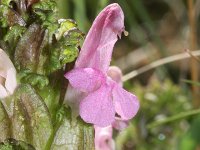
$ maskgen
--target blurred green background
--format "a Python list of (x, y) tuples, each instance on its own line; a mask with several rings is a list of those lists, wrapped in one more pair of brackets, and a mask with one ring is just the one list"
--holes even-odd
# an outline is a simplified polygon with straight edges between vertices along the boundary
[[(135, 93), (139, 98), (141, 105), (138, 115), (130, 122), (130, 126), (125, 130), (119, 133), (115, 131), (114, 137), (116, 141), (116, 148), (119, 150), (200, 150), (200, 119), (199, 110), (194, 110), (199, 107), (192, 104), (193, 97), (192, 96), (191, 84), (184, 82), (183, 79), (190, 79), (190, 60), (184, 60), (182, 61), (174, 62), (144, 73), (131, 80), (125, 81), (125, 88)], [(85, 34), (88, 31), (95, 17), (105, 6), (111, 3), (119, 3), (123, 10), (125, 15), (125, 23), (126, 29), (129, 33), (128, 37), (123, 36), (121, 40), (116, 45), (114, 52), (114, 56), (112, 64), (120, 67), (124, 74), (148, 64), (158, 59), (162, 58), (183, 52), (185, 48), (190, 48), (190, 29), (188, 16), (189, 12), (187, 1), (183, 0), (94, 0), (59, 0), (61, 17), (75, 19), (79, 27)], [(195, 15), (194, 20), (197, 26), (194, 33), (197, 39), (196, 47), (198, 47), (199, 37), (199, 28), (200, 0), (195, 0), (192, 9)]]

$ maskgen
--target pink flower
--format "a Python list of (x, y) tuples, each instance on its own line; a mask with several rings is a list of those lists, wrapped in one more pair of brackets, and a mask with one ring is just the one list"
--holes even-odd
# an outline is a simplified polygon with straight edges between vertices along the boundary
[(12, 94), (13, 94), (14, 91), (17, 85), (16, 76), (16, 71), (14, 66), (9, 58), (5, 52), (1, 49), (0, 50), (0, 99), (4, 98)]
[(112, 138), (112, 132), (113, 134), (112, 126), (105, 127), (103, 128), (96, 126), (94, 126), (95, 130), (95, 150), (114, 150), (115, 148), (115, 144), (113, 139)]
[[(112, 129), (114, 128), (121, 131), (121, 130), (125, 129), (128, 125), (128, 121), (125, 121), (118, 117), (115, 117), (115, 121), (110, 126), (106, 127), (99, 127), (95, 125), (94, 127), (95, 129), (95, 149), (98, 150), (114, 150), (115, 148), (115, 143), (113, 139), (112, 138)], [(118, 83), (119, 86), (122, 86), (122, 74), (121, 69), (115, 66), (110, 66), (107, 73), (109, 77), (117, 83)]]
[(107, 72), (107, 75), (113, 80), (117, 83), (118, 83), (118, 85), (122, 87), (123, 83), (122, 82), (122, 73), (121, 69), (116, 66), (110, 66)]
[[(108, 76), (117, 83), (118, 83), (118, 85), (122, 87), (123, 85), (122, 78), (122, 74), (121, 69), (115, 66), (110, 66), (107, 73)], [(122, 120), (121, 118), (117, 117), (115, 117), (115, 121), (112, 123), (112, 127), (115, 128), (115, 129), (120, 131), (124, 129), (128, 126), (128, 120)]]
[(105, 127), (99, 127), (95, 125), (94, 124), (95, 134), (95, 150), (114, 150), (115, 148), (115, 143), (112, 137), (113, 133), (113, 128), (117, 129), (117, 130), (121, 131), (127, 127), (128, 125), (128, 121), (124, 121), (119, 118), (116, 118), (116, 119), (113, 123), (112, 125)]
[(110, 125), (114, 122), (116, 113), (120, 116), (122, 120), (128, 120), (135, 116), (139, 108), (139, 103), (135, 95), (132, 94), (123, 89), (117, 82), (113, 80), (108, 76), (108, 72), (112, 54), (113, 48), (116, 42), (121, 35), (124, 30), (124, 16), (122, 10), (118, 4), (111, 4), (104, 9), (97, 17), (94, 22), (84, 42), (83, 46), (75, 64), (75, 68), (64, 76), (69, 80), (70, 84), (66, 96), (67, 100), (71, 99), (76, 102), (70, 106), (78, 107), (75, 104), (79, 104), (79, 112), (81, 117), (85, 122), (90, 123), (97, 125), (101, 127), (105, 127)]

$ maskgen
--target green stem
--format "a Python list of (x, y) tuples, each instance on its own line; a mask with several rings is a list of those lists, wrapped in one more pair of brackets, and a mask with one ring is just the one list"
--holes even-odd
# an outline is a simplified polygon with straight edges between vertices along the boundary
[(151, 129), (155, 127), (159, 126), (163, 124), (169, 123), (177, 120), (183, 119), (187, 117), (195, 115), (200, 114), (200, 109), (195, 109), (197, 110), (192, 110), (185, 112), (179, 114), (171, 117), (165, 118), (167, 119), (159, 120), (158, 121), (148, 124), (147, 127), (149, 129)]
[[(160, 59), (151, 63), (136, 70), (131, 71), (131, 72), (124, 75), (122, 79), (123, 81), (124, 82), (131, 79), (135, 77), (152, 69), (159, 67), (163, 65), (177, 61), (179, 61), (185, 59), (191, 58), (191, 56), (187, 53), (183, 52), (185, 53), (179, 53), (181, 54), (174, 55)], [(194, 56), (200, 56), (200, 50), (195, 50), (197, 51), (193, 51), (190, 53)]]
[(200, 88), (200, 82), (198, 82), (190, 80), (183, 79), (182, 81), (186, 83), (188, 83), (194, 86), (199, 86)]

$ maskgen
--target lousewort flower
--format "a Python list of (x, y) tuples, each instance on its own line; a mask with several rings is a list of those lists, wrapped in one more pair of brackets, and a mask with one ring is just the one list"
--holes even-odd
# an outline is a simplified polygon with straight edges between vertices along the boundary
[(69, 80), (70, 84), (66, 95), (66, 99), (73, 103), (75, 107), (78, 102), (79, 104), (79, 111), (81, 117), (85, 122), (94, 124), (100, 127), (105, 127), (110, 125), (114, 122), (116, 113), (120, 116), (122, 120), (128, 120), (135, 116), (139, 108), (139, 103), (135, 95), (132, 94), (123, 89), (117, 82), (111, 79), (108, 75), (108, 71), (111, 59), (113, 49), (114, 45), (124, 30), (124, 16), (122, 10), (118, 4), (111, 4), (104, 9), (97, 17), (94, 22), (84, 42), (80, 53), (75, 64), (75, 68), (64, 76)]
[(1, 49), (0, 50), (0, 98), (4, 98), (12, 94), (13, 94), (14, 91), (17, 85), (16, 76), (16, 71), (14, 66), (9, 58), (5, 52)]
[[(121, 131), (122, 130), (128, 126), (128, 121), (125, 121), (118, 117), (115, 117), (115, 121), (112, 124), (112, 125), (105, 127), (99, 127), (96, 125), (94, 126), (95, 132), (95, 149), (98, 150), (114, 150), (115, 148), (115, 143), (113, 139), (112, 138), (112, 133), (113, 128), (114, 128)], [(118, 67), (114, 66), (109, 67), (109, 68), (107, 73), (109, 77), (117, 83), (118, 83), (119, 86), (122, 86), (122, 74), (121, 70)]]
[(95, 130), (95, 150), (114, 150), (115, 148), (115, 143), (113, 139), (112, 138), (113, 131), (112, 126), (104, 127), (103, 128), (96, 126), (94, 126)]
[[(122, 77), (122, 73), (121, 69), (115, 66), (110, 66), (108, 70), (107, 75), (113, 80), (121, 87), (123, 86)], [(119, 117), (115, 117), (115, 121), (112, 123), (112, 127), (116, 129), (121, 131), (122, 130), (128, 126), (128, 120), (123, 120), (123, 119)]]

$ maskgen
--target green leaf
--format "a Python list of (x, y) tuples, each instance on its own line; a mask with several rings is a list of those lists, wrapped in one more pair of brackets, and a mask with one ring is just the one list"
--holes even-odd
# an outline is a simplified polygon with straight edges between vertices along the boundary
[(35, 148), (33, 146), (22, 141), (18, 141), (13, 139), (8, 139), (4, 142), (0, 143), (0, 150), (35, 150)]
[(39, 88), (37, 91), (38, 93), (42, 98), (47, 106), (49, 111), (51, 115), (51, 118), (55, 121), (54, 119), (57, 111), (60, 106), (59, 102), (60, 98), (60, 89), (59, 85), (51, 85), (53, 84), (46, 86), (40, 90)]
[(66, 46), (66, 48), (61, 51), (63, 51), (61, 57), (60, 55), (61, 64), (63, 65), (67, 63), (73, 62), (78, 55), (79, 51), (78, 48), (77, 48), (73, 46)]
[[(78, 47), (77, 45), (71, 45), (68, 43), (67, 42), (67, 41), (71, 42), (70, 41), (63, 37), (60, 41), (55, 44), (51, 49), (51, 54), (48, 62), (48, 67), (46, 72), (48, 72), (50, 73), (62, 68), (66, 63), (68, 63), (73, 62), (78, 55), (79, 52)], [(71, 38), (70, 36), (69, 38)]]
[(55, 1), (51, 0), (45, 0), (41, 1), (33, 5), (33, 10), (36, 14), (40, 12), (44, 12), (45, 14), (45, 11), (51, 11), (55, 13), (56, 11), (57, 13), (57, 5)]
[(36, 87), (40, 89), (42, 89), (48, 85), (49, 84), (49, 80), (47, 76), (43, 75), (42, 75), (35, 73), (30, 72), (30, 70), (24, 70), (18, 73), (18, 82), (23, 83), (29, 84)]
[(11, 1), (12, 0), (1, 0), (0, 3), (1, 4), (9, 6), (9, 5)]
[(36, 72), (39, 58), (40, 54), (40, 47), (42, 43), (44, 36), (44, 31), (39, 24), (32, 24), (27, 30), (21, 38), (18, 43), (16, 48), (14, 58), (14, 62), (18, 70), (23, 69), (28, 69), (32, 71), (32, 72)]
[(12, 100), (14, 104), (13, 110), (13, 114), (11, 118), (12, 122), (12, 138), (19, 140), (23, 140), (22, 141), (26, 139), (26, 142), (31, 143), (32, 137), (33, 139), (30, 125), (29, 123), (30, 121), (29, 115), (28, 117), (26, 110), (22, 107), (24, 107), (23, 103), (20, 99), (20, 96), (19, 98), (13, 97)]
[(37, 95), (35, 91), (30, 85), (26, 84), (22, 85), (20, 85), (13, 96), (8, 98), (4, 100), (3, 101), (4, 106), (8, 115), (11, 120), (12, 134), (10, 138), (14, 138), (15, 140), (19, 140), (23, 141), (32, 145), (37, 149), (39, 149), (44, 150), (52, 133), (53, 133), (53, 128), (51, 120), (51, 117), (45, 104), (41, 98)]
[(70, 19), (60, 19), (59, 22), (60, 26), (58, 30), (56, 31), (55, 35), (57, 40), (61, 39), (61, 38), (65, 32), (66, 32), (73, 28), (76, 28), (77, 26), (76, 22)]
[(18, 25), (13, 25), (15, 26), (10, 27), (7, 33), (4, 37), (3, 40), (7, 43), (9, 44), (9, 52), (10, 56), (13, 56), (14, 55), (14, 51), (19, 40), (22, 36), (23, 34), (26, 30), (26, 28), (22, 26)]
[(199, 148), (196, 148), (200, 146), (200, 140), (199, 142), (200, 137), (200, 133), (199, 129), (200, 123), (200, 116), (197, 116), (197, 118), (196, 116), (192, 122), (191, 126), (186, 134), (182, 136), (179, 146), (179, 149), (182, 150), (192, 150), (197, 149)]
[(57, 70), (62, 68), (66, 63), (69, 63), (74, 61), (78, 55), (79, 51), (78, 47), (82, 41), (84, 37), (82, 32), (77, 28), (75, 22), (71, 20), (62, 20), (60, 27), (57, 31), (55, 35), (56, 35), (56, 38), (60, 41), (57, 41), (52, 47), (50, 50), (51, 50), (50, 54), (51, 52), (50, 58), (48, 62), (48, 66), (49, 66), (47, 71), (53, 72)]
[(9, 11), (9, 7), (8, 7), (4, 5), (0, 5), (0, 23), (1, 27), (5, 27), (3, 28), (8, 27), (8, 21), (6, 17), (6, 13), (7, 15)]
[(17, 25), (15, 25), (11, 27), (10, 30), (9, 30), (4, 38), (4, 42), (5, 41), (9, 42), (9, 44), (17, 43), (15, 42), (21, 37), (22, 37), (23, 34), (26, 29), (25, 27)]
[(49, 35), (49, 41), (52, 41), (52, 36), (58, 28), (59, 24), (58, 26), (58, 16), (57, 5), (55, 1), (48, 0), (46, 1), (41, 1), (35, 4), (34, 4), (32, 8), (34, 13), (40, 18), (41, 23), (44, 28), (48, 29), (49, 33), (50, 37)]
[(93, 126), (90, 126), (82, 121), (80, 118), (76, 119), (71, 119), (69, 113), (69, 111), (65, 111), (63, 118), (63, 119), (60, 126), (55, 134), (53, 142), (51, 146), (51, 150), (61, 150), (72, 149), (77, 150), (75, 149), (88, 150), (94, 150), (94, 145)]
[(65, 32), (64, 34), (65, 40), (67, 45), (72, 45), (79, 46), (82, 41), (84, 38), (84, 34), (76, 27), (74, 28), (72, 28)]
[(1, 142), (10, 137), (11, 135), (10, 124), (11, 122), (2, 103), (0, 101), (0, 134), (1, 132), (0, 137), (0, 142)]
[(26, 23), (23, 19), (17, 12), (5, 5), (0, 5), (0, 23), (1, 27), (5, 27), (12, 26), (16, 24), (20, 25), (21, 26), (25, 26), (26, 24)]

